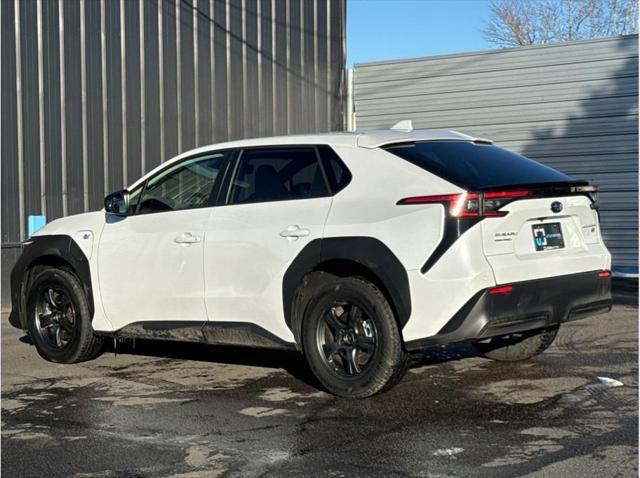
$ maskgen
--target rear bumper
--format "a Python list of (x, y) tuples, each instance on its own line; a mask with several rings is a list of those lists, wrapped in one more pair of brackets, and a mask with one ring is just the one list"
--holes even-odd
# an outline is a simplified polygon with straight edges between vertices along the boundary
[(599, 277), (599, 271), (588, 272), (513, 283), (511, 292), (503, 294), (490, 294), (488, 289), (482, 290), (471, 298), (435, 336), (405, 342), (407, 350), (415, 351), (431, 346), (464, 341), (477, 341), (497, 336), (543, 328), (601, 313), (608, 312), (612, 308), (611, 287), (611, 277)]

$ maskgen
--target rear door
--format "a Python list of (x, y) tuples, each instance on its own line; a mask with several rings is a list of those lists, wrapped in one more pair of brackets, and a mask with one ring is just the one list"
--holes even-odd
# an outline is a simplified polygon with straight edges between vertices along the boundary
[(285, 340), (292, 341), (291, 333), (284, 322), (282, 287), (284, 273), (297, 255), (310, 243), (322, 238), (324, 226), (332, 201), (324, 174), (314, 147), (249, 148), (240, 153), (225, 203), (215, 209), (205, 244), (205, 301), (210, 321), (225, 322), (241, 322), (257, 325)]

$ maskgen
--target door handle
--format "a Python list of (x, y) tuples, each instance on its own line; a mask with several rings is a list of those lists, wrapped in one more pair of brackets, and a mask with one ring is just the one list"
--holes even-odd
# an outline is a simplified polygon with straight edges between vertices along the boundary
[(305, 228), (301, 228), (297, 225), (290, 225), (284, 230), (280, 232), (280, 236), (286, 238), (290, 239), (295, 240), (301, 237), (309, 236), (310, 230)]
[(192, 235), (191, 233), (187, 232), (185, 232), (179, 236), (174, 239), (174, 242), (181, 244), (190, 244), (197, 243), (201, 242), (201, 237)]

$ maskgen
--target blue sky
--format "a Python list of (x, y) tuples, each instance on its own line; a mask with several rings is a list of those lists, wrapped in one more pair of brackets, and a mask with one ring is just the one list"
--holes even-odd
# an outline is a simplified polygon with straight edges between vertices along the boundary
[(489, 0), (347, 0), (347, 64), (350, 68), (354, 63), (455, 53), (488, 49), (492, 47), (483, 40), (480, 30), (489, 13)]

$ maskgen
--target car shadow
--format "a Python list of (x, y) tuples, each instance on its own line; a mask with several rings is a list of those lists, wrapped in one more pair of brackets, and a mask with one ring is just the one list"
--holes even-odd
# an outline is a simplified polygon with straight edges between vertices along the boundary
[[(258, 348), (171, 341), (137, 339), (117, 343), (115, 349), (112, 340), (106, 345), (105, 352), (121, 354), (150, 356), (152, 357), (199, 361), (283, 369), (289, 372), (299, 369), (298, 364), (304, 364), (307, 370), (306, 362), (302, 353), (288, 350)], [(474, 349), (468, 344), (462, 343), (431, 347), (420, 352), (411, 354), (411, 367), (418, 367), (460, 360), (478, 356)]]
[(108, 341), (103, 353), (113, 353), (125, 355), (140, 356), (168, 359), (184, 360), (245, 366), (250, 366), (284, 370), (293, 377), (309, 385), (317, 388), (321, 387), (300, 352), (286, 350), (232, 346), (185, 342), (142, 339), (128, 340), (118, 342)]
[(411, 368), (416, 368), (425, 366), (434, 365), (462, 360), (479, 356), (478, 352), (468, 343), (454, 343), (452, 344), (431, 347), (417, 353), (412, 354), (412, 359)]
[[(235, 365), (260, 367), (283, 370), (295, 378), (310, 386), (321, 389), (323, 388), (314, 375), (301, 352), (275, 349), (266, 349), (184, 342), (142, 339), (128, 340), (114, 342), (110, 340), (106, 341), (103, 353), (205, 362)], [(462, 360), (478, 356), (474, 349), (468, 344), (461, 343), (439, 346), (435, 346), (416, 353), (412, 353), (410, 357), (410, 368), (415, 368)], [(19, 338), (22, 343), (33, 345), (32, 339), (26, 334)]]
[(20, 343), (21, 342), (30, 345), (34, 345), (33, 341), (29, 335), (27, 334), (26, 334), (19, 338)]

